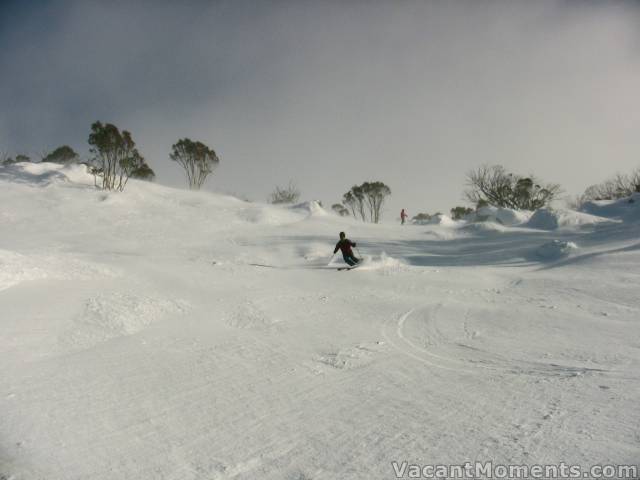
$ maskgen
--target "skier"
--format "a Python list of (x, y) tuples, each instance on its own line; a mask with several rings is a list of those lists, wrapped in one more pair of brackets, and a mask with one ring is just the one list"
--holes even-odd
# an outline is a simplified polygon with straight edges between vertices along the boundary
[(404, 225), (405, 221), (405, 219), (409, 216), (406, 213), (404, 207), (401, 211), (400, 215), (401, 219), (401, 224)]
[(346, 263), (351, 266), (354, 266), (360, 262), (360, 259), (356, 258), (353, 253), (352, 248), (356, 246), (356, 243), (349, 240), (346, 236), (344, 232), (339, 233), (340, 238), (335, 247), (334, 252), (334, 256), (340, 248), (342, 252), (343, 258)]

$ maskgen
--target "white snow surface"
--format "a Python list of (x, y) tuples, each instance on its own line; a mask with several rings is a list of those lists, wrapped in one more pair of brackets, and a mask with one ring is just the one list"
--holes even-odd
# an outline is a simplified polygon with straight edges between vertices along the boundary
[(553, 230), (561, 228), (582, 227), (587, 227), (606, 222), (616, 222), (612, 219), (568, 209), (561, 209), (543, 208), (534, 212), (526, 224), (527, 227), (545, 230)]
[(573, 242), (558, 240), (553, 240), (546, 243), (541, 246), (536, 250), (536, 254), (540, 257), (544, 259), (557, 259), (569, 255), (572, 251), (577, 249), (579, 247)]
[(616, 200), (587, 202), (582, 208), (583, 211), (590, 214), (613, 219), (624, 220), (628, 222), (636, 222), (640, 221), (640, 208), (637, 207), (640, 202), (640, 193), (635, 193), (630, 197), (624, 198)]
[(470, 214), (466, 219), (469, 221), (484, 221), (495, 222), (507, 226), (513, 226), (522, 224), (529, 220), (533, 212), (525, 211), (520, 211), (507, 208), (489, 206), (485, 206)]
[[(175, 189), (131, 180), (122, 194), (99, 191), (83, 166), (18, 164), (0, 170), (0, 479), (394, 479), (392, 461), (439, 465), (492, 460), (497, 464), (635, 464), (640, 458), (640, 226), (637, 221), (640, 203), (594, 206), (616, 211), (617, 222), (565, 222), (553, 231), (497, 225), (476, 228), (461, 221), (444, 225), (372, 225), (328, 214), (315, 202), (285, 208), (244, 202), (229, 196)], [(338, 232), (344, 230), (366, 262), (352, 271), (337, 271), (339, 254), (330, 261)]]
[(452, 219), (449, 215), (441, 214), (436, 214), (427, 219), (419, 220), (413, 220), (410, 222), (414, 225), (431, 225), (450, 226), (454, 226), (459, 225), (458, 221)]
[(438, 225), (445, 226), (451, 226), (456, 225), (456, 221), (447, 215), (443, 214), (438, 214), (440, 215), (434, 215), (426, 224)]

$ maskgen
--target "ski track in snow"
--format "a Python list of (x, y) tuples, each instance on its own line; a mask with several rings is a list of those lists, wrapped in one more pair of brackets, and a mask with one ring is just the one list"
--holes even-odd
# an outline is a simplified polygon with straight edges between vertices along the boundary
[[(552, 363), (530, 362), (499, 356), (468, 345), (457, 343), (448, 343), (445, 354), (438, 354), (428, 348), (420, 346), (405, 333), (407, 321), (416, 315), (416, 309), (411, 309), (400, 316), (397, 321), (386, 322), (382, 330), (383, 335), (398, 351), (430, 366), (446, 370), (450, 370), (460, 373), (478, 373), (477, 369), (498, 372), (506, 372), (518, 375), (566, 376), (573, 377), (591, 373), (605, 373), (609, 371), (596, 368), (564, 366)], [(436, 327), (437, 312), (444, 307), (440, 304), (423, 313), (426, 319), (425, 324), (429, 326), (430, 336), (422, 342), (424, 343), (440, 335)], [(394, 329), (395, 339), (388, 331)], [(461, 348), (468, 352), (460, 352)]]
[[(82, 167), (16, 165), (0, 171), (0, 373), (0, 480), (141, 478), (178, 479), (330, 479), (393, 478), (392, 461), (459, 464), (476, 460), (503, 463), (632, 463), (640, 457), (638, 396), (640, 392), (639, 214), (633, 205), (591, 204), (589, 215), (548, 211), (536, 226), (446, 222), (425, 226), (369, 225), (328, 214), (314, 201), (286, 208), (246, 203), (228, 196), (178, 190), (132, 180), (123, 194), (97, 192)], [(338, 255), (330, 261), (337, 233), (343, 229), (358, 245), (367, 262), (346, 275), (335, 270), (343, 264)], [(520, 216), (497, 212), (515, 222)]]

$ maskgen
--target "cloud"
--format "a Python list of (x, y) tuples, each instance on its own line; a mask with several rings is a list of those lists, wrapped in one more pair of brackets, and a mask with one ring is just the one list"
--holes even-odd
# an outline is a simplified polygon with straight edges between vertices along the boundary
[(163, 183), (181, 184), (180, 172), (168, 161), (169, 146), (184, 135), (204, 141), (217, 150), (223, 160), (211, 187), (263, 200), (275, 184), (295, 179), (305, 195), (333, 203), (353, 184), (369, 179), (383, 179), (395, 191), (389, 214), (403, 206), (411, 212), (443, 210), (460, 203), (465, 172), (480, 163), (501, 163), (520, 173), (534, 172), (575, 192), (617, 170), (627, 170), (638, 165), (637, 127), (640, 123), (638, 5), (634, 2), (511, 2), (489, 1), (445, 2), (259, 2), (195, 2), (186, 7), (168, 3), (88, 2), (53, 2), (36, 11), (20, 8), (0, 39), (7, 47), (0, 55), (1, 64), (10, 66), (3, 81), (0, 140), (9, 148), (34, 151), (66, 142), (83, 148), (92, 120), (111, 121), (131, 131)]

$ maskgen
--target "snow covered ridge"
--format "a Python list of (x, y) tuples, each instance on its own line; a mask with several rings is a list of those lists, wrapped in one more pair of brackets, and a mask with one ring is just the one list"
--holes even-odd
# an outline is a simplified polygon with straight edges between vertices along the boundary
[(526, 225), (531, 228), (545, 230), (554, 230), (559, 228), (576, 227), (590, 225), (594, 225), (607, 222), (614, 223), (617, 221), (611, 219), (589, 214), (567, 209), (560, 209), (542, 208), (533, 213)]
[(76, 164), (64, 165), (53, 163), (44, 162), (38, 163), (24, 162), (0, 166), (0, 180), (10, 181), (10, 182), (26, 184), (33, 186), (47, 186), (56, 183), (73, 183), (81, 185), (94, 185), (94, 181), (93, 176), (89, 173), (86, 165), (82, 164)]
[[(619, 221), (615, 218), (606, 218), (616, 216), (606, 209), (614, 210), (619, 217), (620, 204), (618, 202), (615, 207), (591, 205), (587, 206), (592, 210), (600, 210), (600, 215), (593, 214), (562, 208), (544, 208), (534, 211), (518, 211), (512, 209), (488, 206), (482, 207), (475, 212), (465, 217), (465, 221), (470, 223), (483, 222), (496, 223), (507, 227), (512, 226), (519, 226), (542, 230), (553, 230), (567, 228), (579, 227), (604, 223), (615, 223)], [(630, 212), (629, 201), (624, 201), (624, 212)]]
[(614, 219), (619, 219), (628, 222), (636, 222), (640, 221), (640, 193), (635, 193), (630, 197), (616, 200), (594, 201), (585, 203), (581, 209), (586, 213)]
[[(600, 215), (581, 212), (563, 208), (544, 208), (534, 211), (521, 211), (505, 208), (485, 206), (464, 218), (468, 222), (494, 222), (506, 226), (520, 226), (543, 230), (552, 230), (593, 225), (609, 222), (614, 223), (618, 220), (614, 218), (607, 218), (615, 215), (605, 215), (602, 211)], [(591, 210), (599, 209), (592, 205)], [(630, 205), (627, 201), (623, 205)], [(616, 209), (620, 208), (618, 203)]]

